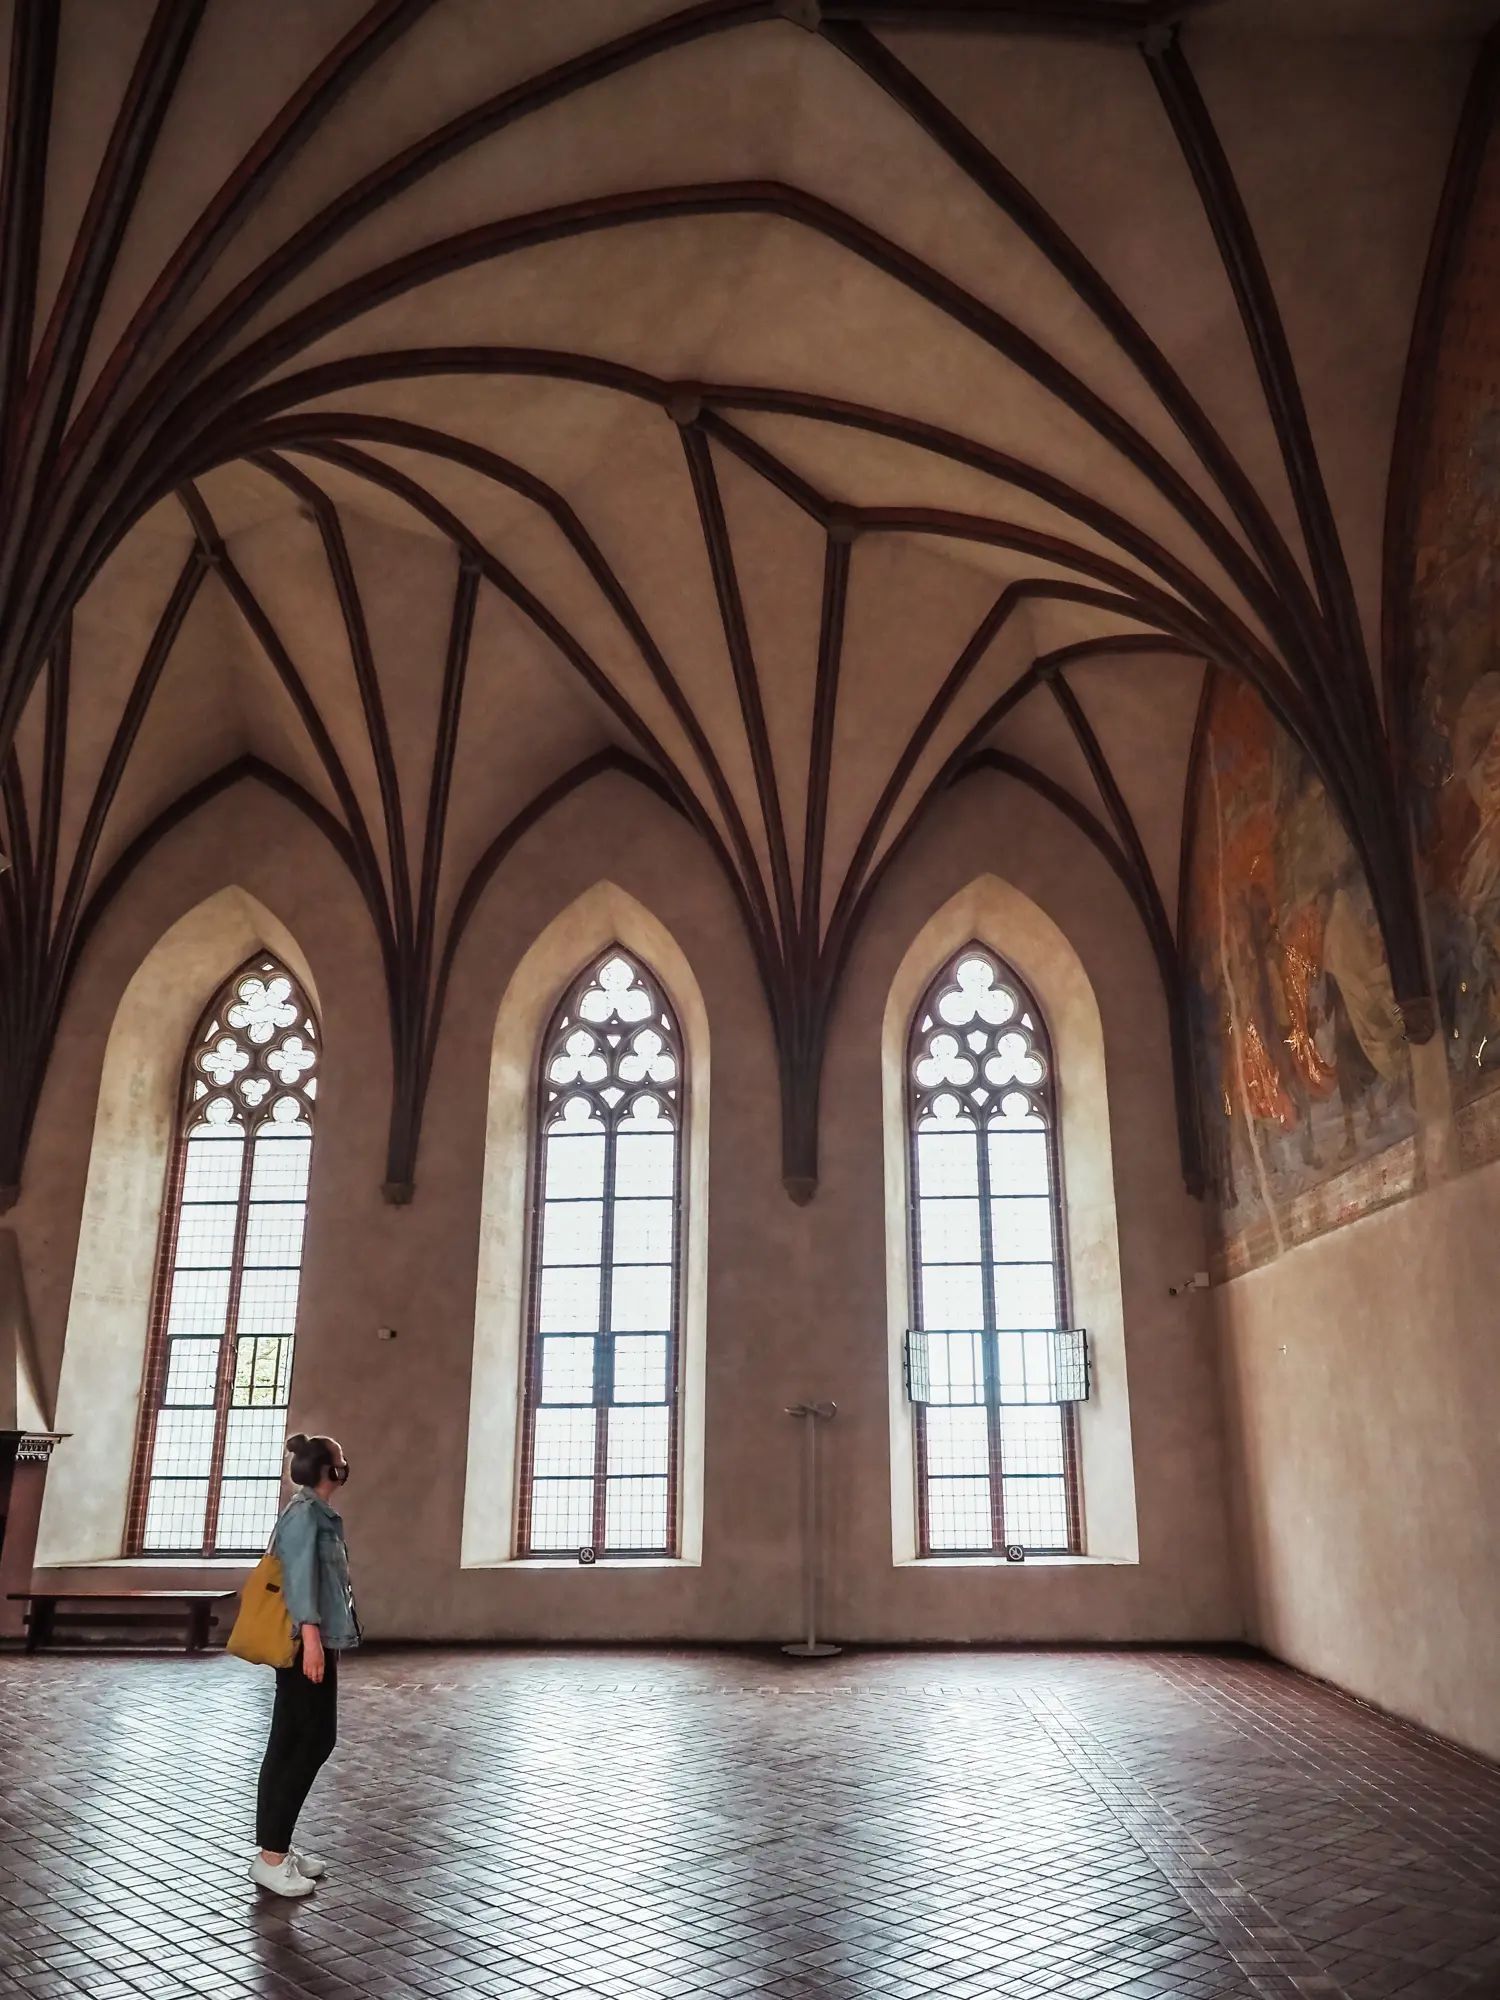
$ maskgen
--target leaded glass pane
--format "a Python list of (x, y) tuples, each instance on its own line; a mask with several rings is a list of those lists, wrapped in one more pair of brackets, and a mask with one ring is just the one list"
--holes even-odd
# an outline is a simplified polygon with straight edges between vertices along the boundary
[(178, 1272), (170, 1280), (170, 1300), (166, 1331), (170, 1338), (181, 1336), (221, 1336), (224, 1329), (229, 1297), (230, 1275), (228, 1270)]
[(938, 1196), (978, 1198), (978, 1152), (975, 1138), (970, 1131), (948, 1132), (921, 1131), (917, 1140), (917, 1175), (920, 1194), (924, 1198)]
[(931, 1550), (956, 1552), (989, 1550), (994, 1543), (989, 1477), (951, 1478), (934, 1476), (929, 1479), (928, 1510), (928, 1542)]
[(675, 1203), (669, 1199), (636, 1200), (617, 1198), (614, 1213), (614, 1257), (616, 1262), (646, 1264), (669, 1263), (673, 1255)]
[(306, 1206), (302, 1203), (252, 1202), (247, 1222), (243, 1260), (247, 1266), (295, 1266), (300, 1265)]
[(675, 1139), (671, 1134), (661, 1135), (631, 1132), (628, 1128), (621, 1131), (616, 1146), (616, 1195), (620, 1198), (653, 1197), (671, 1199), (675, 1189)]
[(982, 1266), (975, 1264), (971, 1266), (924, 1266), (921, 1273), (921, 1304), (923, 1325), (932, 1330), (977, 1328), (985, 1325)]
[(591, 1335), (583, 1337), (547, 1336), (541, 1341), (541, 1401), (550, 1404), (592, 1404), (594, 1395), (596, 1340)]
[(558, 1479), (537, 1479), (533, 1482), (530, 1527), (530, 1545), (535, 1552), (573, 1551), (593, 1544), (594, 1480), (590, 1478)]
[(541, 1333), (592, 1332), (598, 1330), (600, 1315), (600, 1276), (597, 1268), (562, 1266), (545, 1269), (541, 1275), (538, 1315), (538, 1326)]
[(164, 1404), (181, 1406), (202, 1405), (213, 1406), (221, 1355), (221, 1343), (217, 1340), (183, 1339), (171, 1342), (168, 1351), (168, 1371), (163, 1397)]
[(182, 1269), (227, 1267), (231, 1263), (239, 1211), (237, 1202), (185, 1205), (180, 1213), (175, 1263)]
[(1010, 1264), (996, 1266), (994, 1270), (995, 1305), (995, 1325), (1008, 1328), (1029, 1328), (1050, 1327), (1056, 1324), (1055, 1280), (1053, 1266), (1049, 1263), (1036, 1265)]
[(669, 1446), (668, 1409), (659, 1405), (642, 1407), (616, 1407), (610, 1414), (607, 1442), (607, 1470), (610, 1475), (666, 1475)]
[(624, 1266), (617, 1264), (612, 1273), (611, 1328), (623, 1332), (668, 1331), (672, 1319), (672, 1271), (670, 1266)]
[(919, 1206), (920, 1246), (922, 1263), (977, 1263), (981, 1256), (980, 1208), (977, 1199), (942, 1199), (923, 1199)]
[(208, 1478), (180, 1479), (152, 1478), (148, 1489), (142, 1543), (144, 1550), (184, 1551), (202, 1549), (208, 1490)]
[(1029, 1195), (1045, 1197), (1049, 1192), (1047, 1137), (1044, 1133), (992, 1131), (988, 1138), (991, 1192), (995, 1196)]
[(547, 1201), (544, 1212), (542, 1261), (544, 1265), (598, 1265), (602, 1254), (603, 1202), (587, 1201)]
[(275, 1478), (226, 1480), (222, 1485), (219, 1510), (218, 1540), (221, 1546), (246, 1549), (264, 1548), (268, 1543), (279, 1512), (281, 1485), (278, 1450), (278, 1468)]
[(992, 1200), (993, 1255), (996, 1261), (1051, 1262), (1053, 1255), (1052, 1204), (1044, 1198), (1028, 1197)]
[(184, 1203), (235, 1201), (239, 1195), (244, 1149), (243, 1133), (236, 1128), (193, 1137), (186, 1142), (182, 1197)]
[(256, 1145), (252, 1166), (250, 1195), (252, 1200), (299, 1201), (305, 1199), (311, 1158), (311, 1139), (272, 1130), (264, 1130)]
[(602, 1196), (604, 1179), (605, 1143), (603, 1135), (595, 1136), (588, 1132), (562, 1132), (551, 1134), (546, 1143), (546, 1176), (545, 1191), (548, 1201)]
[(225, 1478), (280, 1477), (285, 1432), (280, 1410), (260, 1408), (231, 1409), (226, 1432), (223, 1472)]
[(537, 1478), (592, 1477), (595, 1457), (596, 1411), (589, 1409), (543, 1407), (535, 1412), (533, 1468)]
[(1002, 1409), (999, 1416), (1001, 1453), (1007, 1475), (1042, 1475), (1061, 1478), (1066, 1467), (1060, 1411), (1054, 1406)]
[(666, 1398), (669, 1351), (669, 1336), (664, 1335), (620, 1335), (614, 1341), (614, 1366), (613, 1401), (618, 1404), (663, 1402)]
[(241, 1280), (237, 1326), (241, 1336), (290, 1337), (294, 1331), (301, 1273), (296, 1269), (244, 1271)]
[(1012, 1478), (1007, 1476), (1002, 1481), (1005, 1516), (1012, 1538), (1033, 1551), (1064, 1550), (1068, 1547), (1069, 1534), (1066, 1486), (1064, 1478)]
[(610, 1477), (606, 1482), (605, 1533), (607, 1547), (622, 1550), (652, 1552), (665, 1548), (668, 1538), (668, 1478), (664, 1475), (657, 1477)]

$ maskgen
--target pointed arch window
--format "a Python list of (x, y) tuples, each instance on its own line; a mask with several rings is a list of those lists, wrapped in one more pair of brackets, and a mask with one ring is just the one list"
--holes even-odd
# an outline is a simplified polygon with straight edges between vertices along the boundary
[(258, 954), (227, 982), (206, 1010), (187, 1052), (162, 1232), (128, 1543), (132, 1553), (259, 1553), (270, 1534), (279, 1502), (321, 1044), (315, 1013), (295, 976), (270, 954)]
[(1017, 1545), (1029, 1553), (1070, 1553), (1080, 1546), (1073, 1410), (1055, 1398), (1055, 1333), (1068, 1325), (1052, 1053), (1042, 1013), (1019, 977), (993, 952), (978, 943), (965, 947), (937, 974), (916, 1011), (909, 1037), (906, 1071), (912, 1190), (913, 1317), (932, 1382), (931, 1397), (916, 1406), (920, 1545), (923, 1554), (990, 1554)]
[(589, 965), (564, 995), (543, 1039), (538, 1086), (529, 1321), (525, 1382), (519, 1554), (660, 1556), (676, 1554), (683, 1072), (683, 1047), (675, 1010), (651, 970), (616, 944)]

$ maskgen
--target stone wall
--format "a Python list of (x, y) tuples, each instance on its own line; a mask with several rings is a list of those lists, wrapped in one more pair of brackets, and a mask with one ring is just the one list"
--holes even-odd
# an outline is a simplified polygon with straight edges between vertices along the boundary
[[(1095, 851), (1043, 802), (999, 780), (973, 780), (939, 809), (892, 870), (849, 971), (824, 1078), (821, 1188), (809, 1207), (796, 1208), (781, 1189), (776, 1065), (762, 994), (712, 857), (673, 814), (622, 779), (605, 778), (525, 839), (490, 890), (458, 963), (435, 1069), (413, 1204), (391, 1209), (379, 1196), (389, 1081), (382, 989), (366, 919), (334, 859), (280, 802), (243, 787), (165, 841), (106, 918), (76, 986), (43, 1106), (25, 1193), (15, 1212), (45, 1373), (69, 1387), (63, 1349), (104, 1047), (126, 986), (167, 929), (231, 882), (270, 913), (304, 956), (320, 1003), (325, 1049), (291, 1420), (341, 1437), (357, 1470), (346, 1502), (363, 1608), (372, 1633), (418, 1637), (771, 1639), (792, 1635), (799, 1620), (799, 1434), (784, 1407), (812, 1395), (839, 1404), (828, 1442), (828, 1627), (840, 1636), (874, 1640), (1233, 1638), (1241, 1624), (1230, 1567), (1219, 1402), (1207, 1301), (1166, 1295), (1204, 1256), (1201, 1209), (1181, 1189), (1161, 986), (1127, 897)], [(997, 874), (1048, 913), (1081, 957), (1102, 1011), (1113, 1143), (1139, 1559), (987, 1565), (897, 1564), (893, 1552), (881, 1063), (882, 1017), (901, 959), (934, 912), (983, 872)], [(461, 1565), (488, 1076), (499, 1003), (518, 961), (557, 914), (606, 875), (670, 931), (702, 987), (713, 1051), (702, 1563), (656, 1566)], [(63, 1447), (54, 1466), (46, 1561), (103, 1553), (66, 1546), (67, 1495), (89, 1487), (92, 1467)], [(64, 1393), (57, 1421), (75, 1428)]]

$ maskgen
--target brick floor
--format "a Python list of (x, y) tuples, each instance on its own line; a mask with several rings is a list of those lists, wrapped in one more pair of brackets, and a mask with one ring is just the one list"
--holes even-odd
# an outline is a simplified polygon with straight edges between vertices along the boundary
[(420, 1996), (805, 1997), (809, 2000), (994, 2000), (1315, 1995), (1440, 2000), (1500, 1995), (1500, 1771), (1264, 1662), (1191, 1653), (859, 1654), (811, 1665), (756, 1653), (371, 1651), (346, 1663), (341, 1747), (313, 1795), (302, 1833), (333, 1862), (329, 1879), (305, 1905), (275, 1905), (247, 1883), (251, 1798), (269, 1700), (269, 1676), (224, 1657), (0, 1657), (0, 1993), (46, 2000), (187, 1996)]

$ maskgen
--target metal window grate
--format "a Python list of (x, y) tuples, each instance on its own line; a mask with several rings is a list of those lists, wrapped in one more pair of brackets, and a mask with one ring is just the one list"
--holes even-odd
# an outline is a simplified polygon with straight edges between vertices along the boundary
[[(905, 1339), (905, 1384), (910, 1403), (925, 1407), (980, 1407), (990, 1400), (1002, 1407), (1072, 1404), (1088, 1400), (1092, 1381), (1087, 1330), (1078, 1327), (999, 1332), (994, 1330), (936, 1331), (911, 1327)], [(985, 1343), (994, 1343), (997, 1352), (992, 1366), (986, 1367)], [(994, 1379), (994, 1396), (987, 1395), (986, 1378)]]

